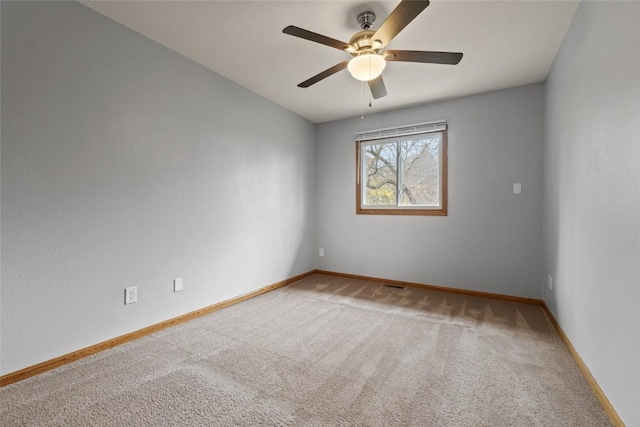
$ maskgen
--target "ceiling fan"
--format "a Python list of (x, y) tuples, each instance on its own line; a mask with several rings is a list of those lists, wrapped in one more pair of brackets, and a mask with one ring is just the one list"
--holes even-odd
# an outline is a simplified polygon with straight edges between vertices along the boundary
[(354, 78), (363, 81), (367, 81), (374, 99), (384, 97), (387, 93), (385, 85), (381, 75), (387, 61), (412, 62), (446, 64), (454, 65), (459, 63), (462, 58), (463, 53), (425, 51), (385, 50), (386, 47), (397, 34), (401, 31), (429, 5), (429, 0), (402, 0), (376, 31), (370, 29), (377, 16), (372, 11), (366, 11), (358, 15), (357, 21), (362, 30), (354, 35), (347, 43), (316, 33), (294, 26), (288, 26), (283, 29), (283, 33), (315, 42), (347, 52), (354, 57), (350, 60), (341, 62), (299, 84), (298, 87), (306, 88), (346, 68)]

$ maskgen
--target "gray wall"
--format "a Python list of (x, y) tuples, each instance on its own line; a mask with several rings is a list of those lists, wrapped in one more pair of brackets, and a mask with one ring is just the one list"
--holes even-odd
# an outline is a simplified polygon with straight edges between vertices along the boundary
[[(2, 154), (1, 161), (2, 255), (1, 372), (5, 374), (244, 293), (314, 268), (313, 237), (313, 124), (76, 2), (2, 2)], [(124, 287), (138, 285), (138, 304), (124, 306)], [(184, 292), (173, 293), (173, 277), (184, 277)]]
[[(532, 85), (316, 126), (293, 114), (79, 4), (2, 2), (1, 245), (1, 374), (5, 374), (190, 311), (312, 269), (317, 247), (325, 247), (325, 257), (315, 259), (316, 268), (529, 297), (543, 296), (609, 398), (628, 425), (640, 425), (640, 317), (640, 214), (640, 34), (635, 25), (640, 19), (640, 3), (582, 2), (545, 86)], [(449, 217), (355, 216), (355, 133), (359, 131), (446, 118), (449, 124)], [(139, 287), (139, 303), (124, 307), (123, 287)], [(172, 278), (185, 278), (185, 291), (173, 294)], [(523, 182), (523, 195), (512, 195), (512, 183)], [(546, 273), (554, 275), (554, 291), (546, 289)], [(544, 201), (543, 194), (543, 128), (544, 132)], [(544, 265), (542, 235), (544, 202)]]
[(581, 2), (544, 86), (545, 100), (545, 268), (554, 277), (554, 290), (543, 287), (545, 300), (596, 379), (627, 425), (640, 427), (640, 238), (640, 29), (640, 2)]
[[(317, 268), (326, 270), (514, 295), (540, 298), (542, 256), (542, 86), (537, 84), (403, 109), (319, 125), (316, 129), (316, 245), (325, 249), (325, 256), (317, 259)], [(446, 118), (449, 126), (449, 212), (447, 217), (355, 215), (355, 135), (357, 131), (382, 128), (431, 121)], [(523, 183), (523, 195), (513, 195), (513, 185), (517, 182)]]

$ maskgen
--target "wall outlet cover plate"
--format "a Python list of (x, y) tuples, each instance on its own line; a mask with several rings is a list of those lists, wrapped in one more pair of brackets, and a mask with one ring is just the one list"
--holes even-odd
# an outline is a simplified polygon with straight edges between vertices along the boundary
[(132, 287), (125, 288), (125, 305), (135, 303), (137, 302), (137, 287), (136, 286)]

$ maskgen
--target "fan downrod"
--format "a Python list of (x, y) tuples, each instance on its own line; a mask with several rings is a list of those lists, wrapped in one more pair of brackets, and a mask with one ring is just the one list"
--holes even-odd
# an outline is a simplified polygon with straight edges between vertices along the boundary
[(362, 30), (370, 30), (372, 26), (376, 19), (376, 15), (372, 12), (370, 11), (367, 11), (360, 13), (357, 18), (357, 21), (360, 26)]

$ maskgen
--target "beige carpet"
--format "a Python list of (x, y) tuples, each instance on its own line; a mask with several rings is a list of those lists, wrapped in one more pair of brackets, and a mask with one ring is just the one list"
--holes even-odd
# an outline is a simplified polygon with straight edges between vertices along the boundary
[(347, 426), (609, 426), (607, 417), (540, 307), (441, 293), (412, 288), (396, 289), (369, 282), (319, 275), (314, 275), (297, 283), (125, 345), (101, 353), (41, 375), (0, 389), (0, 423), (5, 426)]

